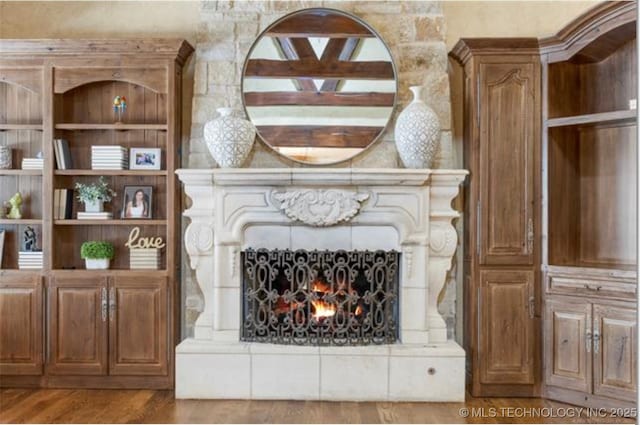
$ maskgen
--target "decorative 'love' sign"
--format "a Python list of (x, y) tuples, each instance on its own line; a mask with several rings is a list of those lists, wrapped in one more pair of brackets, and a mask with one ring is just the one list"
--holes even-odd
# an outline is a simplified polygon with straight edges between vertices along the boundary
[(162, 237), (157, 237), (139, 238), (140, 231), (140, 227), (136, 227), (131, 230), (128, 239), (124, 246), (132, 249), (136, 249), (155, 248), (159, 249), (165, 247), (165, 244)]

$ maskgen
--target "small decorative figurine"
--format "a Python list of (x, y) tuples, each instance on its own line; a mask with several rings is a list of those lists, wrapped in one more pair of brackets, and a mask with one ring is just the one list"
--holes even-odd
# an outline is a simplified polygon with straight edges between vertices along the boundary
[(117, 123), (121, 123), (123, 114), (125, 113), (127, 108), (127, 104), (126, 97), (124, 96), (116, 96), (113, 101), (113, 104), (114, 112), (116, 115), (117, 119)]
[(38, 251), (36, 247), (37, 247), (37, 239), (35, 230), (30, 226), (26, 226), (23, 236), (24, 244), (24, 251), (31, 252)]
[(21, 219), (22, 217), (21, 210), (20, 210), (23, 200), (20, 192), (17, 192), (9, 201), (10, 206), (10, 210), (6, 218), (13, 219)]

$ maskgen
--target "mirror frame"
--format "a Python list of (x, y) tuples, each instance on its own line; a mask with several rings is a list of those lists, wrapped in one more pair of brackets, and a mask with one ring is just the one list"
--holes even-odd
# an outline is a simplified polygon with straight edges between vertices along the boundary
[(252, 44), (245, 58), (240, 78), (240, 92), (243, 110), (248, 120), (255, 126), (248, 113), (244, 93), (244, 86), (245, 74), (251, 55), (258, 43), (270, 29), (291, 17), (303, 13), (307, 13), (311, 11), (324, 11), (342, 15), (356, 21), (367, 29), (381, 42), (388, 52), (394, 75), (395, 88), (394, 99), (390, 114), (385, 125), (376, 137), (371, 140), (368, 145), (359, 152), (349, 158), (337, 161), (322, 163), (313, 163), (292, 158), (281, 153), (269, 144), (262, 136), (256, 126), (256, 134), (262, 143), (268, 147), (273, 152), (281, 157), (299, 164), (314, 167), (322, 167), (345, 163), (364, 154), (378, 143), (389, 128), (398, 104), (399, 88), (399, 77), (397, 67), (393, 56), (391, 50), (386, 42), (378, 32), (362, 19), (355, 15), (344, 11), (331, 8), (318, 7), (302, 9), (286, 14), (273, 22), (262, 31), (261, 31)]

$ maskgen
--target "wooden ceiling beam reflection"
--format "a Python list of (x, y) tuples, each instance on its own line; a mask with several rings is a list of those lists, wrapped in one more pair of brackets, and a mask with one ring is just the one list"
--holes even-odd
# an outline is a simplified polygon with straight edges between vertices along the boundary
[(392, 107), (394, 104), (395, 93), (369, 92), (338, 92), (284, 91), (282, 92), (244, 92), (244, 98), (246, 106), (352, 106), (365, 106)]
[(325, 63), (318, 61), (284, 61), (261, 59), (251, 59), (248, 62), (245, 72), (245, 77), (264, 78), (311, 78), (324, 79), (328, 78), (347, 79), (394, 80), (394, 71), (391, 62), (381, 61), (359, 62), (339, 62)]
[(259, 134), (264, 140), (268, 140), (269, 144), (274, 147), (311, 147), (334, 148), (366, 148), (380, 133), (384, 127), (344, 126), (257, 126), (257, 130)]
[(295, 16), (290, 17), (277, 24), (266, 32), (267, 36), (282, 37), (300, 38), (317, 37), (341, 38), (356, 37), (376, 37), (373, 33), (363, 25), (349, 17), (338, 14), (334, 12), (318, 11), (312, 11), (307, 13), (301, 13)]
[[(298, 61), (302, 59), (309, 60), (316, 60), (315, 54), (308, 40), (309, 39), (296, 39), (296, 41), (287, 37), (277, 37), (276, 40), (285, 57), (291, 61)], [(295, 80), (297, 89), (301, 91), (311, 91), (315, 92), (317, 88), (313, 80), (309, 78), (299, 78)]]
[[(360, 41), (359, 38), (352, 37), (347, 39), (341, 38), (334, 38), (330, 39), (322, 55), (321, 61), (349, 61), (351, 60)], [(328, 92), (336, 91), (341, 80), (337, 79), (326, 79), (323, 83), (319, 91)]]

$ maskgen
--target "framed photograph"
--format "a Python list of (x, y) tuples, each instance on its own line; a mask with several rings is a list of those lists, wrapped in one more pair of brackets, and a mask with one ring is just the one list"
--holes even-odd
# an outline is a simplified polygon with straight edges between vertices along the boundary
[(131, 170), (161, 170), (161, 148), (131, 148), (130, 153), (129, 162)]
[(123, 205), (121, 216), (122, 219), (148, 219), (152, 218), (152, 194), (153, 190), (152, 186), (124, 186)]

